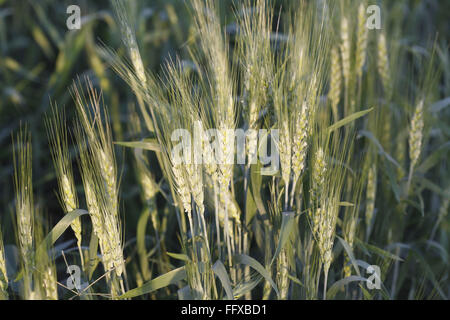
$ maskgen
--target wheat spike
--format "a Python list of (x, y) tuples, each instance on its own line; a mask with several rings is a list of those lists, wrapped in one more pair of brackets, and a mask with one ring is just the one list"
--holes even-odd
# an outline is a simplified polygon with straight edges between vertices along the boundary
[(330, 85), (329, 98), (331, 102), (332, 110), (336, 121), (338, 118), (338, 111), (337, 107), (339, 103), (341, 94), (342, 78), (342, 74), (340, 61), (339, 52), (336, 48), (333, 48), (331, 52), (331, 76)]
[(365, 6), (361, 3), (358, 9), (358, 29), (356, 49), (356, 60), (355, 62), (356, 74), (359, 79), (362, 75), (363, 68), (365, 61), (366, 57), (367, 43), (368, 30), (366, 26), (366, 17)]
[(56, 271), (52, 265), (49, 265), (45, 270), (42, 276), (42, 281), (44, 289), (45, 295), (45, 299), (48, 300), (58, 300), (57, 285)]
[(307, 141), (309, 129), (308, 106), (305, 102), (300, 112), (297, 116), (294, 135), (292, 140), (293, 144), (292, 153), (292, 164), (293, 180), (293, 184), (292, 188), (295, 188), (297, 182), (304, 169), (307, 151), (308, 143)]
[(320, 207), (315, 210), (313, 221), (314, 221), (313, 225), (314, 227), (313, 231), (316, 237), (321, 258), (324, 268), (325, 273), (327, 273), (330, 267), (332, 260), (332, 251), (334, 239), (337, 217), (337, 210), (338, 206), (335, 199), (325, 198), (320, 202)]
[[(51, 106), (51, 116), (46, 119), (47, 134), (49, 139), (53, 161), (57, 176), (60, 196), (64, 212), (68, 213), (78, 208), (78, 202), (72, 170), (68, 145), (68, 137), (64, 109), (59, 110), (56, 104)], [(82, 231), (81, 220), (78, 218), (71, 223), (71, 227), (77, 239), (77, 244), (81, 253)]]
[(312, 172), (312, 182), (311, 197), (312, 201), (316, 201), (321, 193), (324, 186), (325, 179), (327, 168), (324, 151), (320, 146), (315, 154)]
[(373, 215), (375, 207), (376, 192), (377, 186), (377, 170), (376, 163), (374, 163), (369, 167), (367, 180), (366, 199), (366, 203), (365, 220), (367, 232), (367, 237), (369, 236), (371, 224), (372, 224)]
[(21, 128), (13, 145), (14, 178), (14, 182), (16, 198), (16, 206), (17, 228), (21, 259), (24, 269), (24, 295), (26, 299), (30, 299), (34, 297), (32, 286), (32, 270), (35, 264), (34, 251), (33, 253), (34, 209), (32, 179), (32, 158), (31, 135), (27, 128), (23, 129)]
[(33, 263), (33, 231), (34, 209), (33, 201), (32, 178), (32, 161), (31, 138), (31, 134), (26, 128), (24, 131), (20, 131), (17, 137), (16, 143), (14, 145), (14, 176), (16, 196), (16, 208), (17, 224), (19, 236), (20, 249), (25, 266), (31, 266)]
[(348, 88), (350, 82), (351, 72), (351, 67), (350, 62), (351, 64), (350, 36), (348, 22), (347, 18), (343, 17), (341, 21), (341, 47), (340, 45), (342, 60), (342, 69), (344, 77), (346, 88)]
[(378, 40), (378, 72), (381, 78), (385, 93), (386, 99), (390, 99), (392, 95), (392, 85), (389, 66), (388, 52), (387, 47), (385, 33), (380, 33)]
[(421, 151), (422, 146), (423, 134), (424, 123), (423, 118), (423, 108), (424, 102), (422, 99), (417, 106), (411, 121), (409, 133), (409, 153), (411, 162), (411, 166), (414, 167), (417, 163), (419, 159)]
[(279, 146), (280, 159), (281, 167), (281, 171), (282, 179), (288, 187), (290, 178), (292, 166), (291, 168), (291, 145), (290, 130), (288, 122), (286, 120), (281, 123), (280, 135)]

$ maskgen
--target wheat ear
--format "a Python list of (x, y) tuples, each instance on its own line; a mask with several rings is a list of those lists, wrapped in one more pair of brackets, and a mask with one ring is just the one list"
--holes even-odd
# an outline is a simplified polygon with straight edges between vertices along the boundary
[(342, 74), (340, 61), (339, 52), (336, 48), (333, 48), (331, 52), (331, 74), (330, 85), (329, 98), (331, 102), (332, 111), (336, 122), (339, 117), (339, 115), (337, 107), (339, 103), (341, 94), (342, 80)]
[(351, 63), (350, 36), (348, 22), (347, 18), (343, 17), (341, 21), (341, 45), (340, 47), (342, 59), (342, 69), (347, 90), (350, 82), (351, 72)]
[(393, 89), (392, 88), (392, 83), (390, 74), (388, 52), (386, 41), (385, 33), (380, 33), (377, 44), (378, 50), (378, 72), (381, 78), (386, 98), (388, 100), (391, 98)]
[[(49, 139), (54, 166), (56, 171), (60, 197), (64, 211), (68, 213), (78, 208), (78, 202), (72, 170), (68, 145), (68, 139), (65, 116), (64, 109), (59, 110), (56, 104), (51, 106), (51, 115), (46, 118), (46, 122), (47, 134)], [(82, 231), (81, 220), (78, 218), (71, 223), (71, 227), (74, 232), (76, 238), (81, 260), (84, 266), (81, 247), (82, 237)]]
[(14, 181), (16, 197), (16, 211), (18, 234), (21, 257), (25, 272), (24, 277), (24, 282), (25, 298), (29, 299), (33, 297), (32, 282), (31, 272), (34, 266), (33, 241), (34, 207), (33, 200), (32, 177), (32, 158), (31, 135), (27, 128), (21, 129), (13, 146), (14, 168)]
[(407, 187), (408, 192), (412, 177), (413, 172), (416, 165), (419, 159), (421, 153), (423, 137), (424, 122), (423, 117), (423, 112), (424, 102), (422, 99), (418, 104), (416, 108), (413, 116), (411, 120), (409, 134), (409, 145), (410, 167), (408, 180)]
[(375, 161), (368, 169), (367, 185), (366, 194), (366, 209), (365, 213), (366, 233), (366, 239), (368, 239), (370, 235), (373, 216), (374, 211), (375, 207), (376, 192), (377, 186), (377, 169)]
[(365, 6), (361, 3), (358, 8), (358, 30), (356, 48), (356, 60), (355, 62), (356, 74), (358, 78), (361, 78), (364, 64), (366, 59), (367, 41), (368, 33), (368, 29), (366, 25), (366, 17)]

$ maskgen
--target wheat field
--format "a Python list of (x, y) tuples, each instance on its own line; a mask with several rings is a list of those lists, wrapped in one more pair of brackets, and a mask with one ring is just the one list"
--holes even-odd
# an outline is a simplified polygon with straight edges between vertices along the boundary
[[(80, 27), (68, 31), (69, 2), (27, 2), (0, 0), (0, 63), (2, 87), (0, 101), (0, 300), (95, 300), (99, 299), (262, 300), (447, 300), (450, 296), (450, 216), (450, 173), (448, 164), (450, 145), (450, 103), (449, 4), (440, 1), (264, 0), (223, 1), (205, 0), (78, 2), (81, 13)], [(33, 18), (24, 23), (22, 14)]]

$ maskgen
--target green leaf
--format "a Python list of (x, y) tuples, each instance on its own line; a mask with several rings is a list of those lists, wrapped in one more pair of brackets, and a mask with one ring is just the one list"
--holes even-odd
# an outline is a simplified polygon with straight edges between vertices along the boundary
[(117, 141), (113, 143), (115, 144), (127, 147), (134, 148), (143, 149), (158, 152), (162, 151), (159, 145), (156, 141), (156, 139), (145, 139), (141, 141), (129, 141), (131, 142)]
[(363, 293), (365, 301), (366, 300), (373, 300), (373, 296), (367, 289), (366, 290), (362, 284), (359, 284), (359, 286)]
[(172, 284), (175, 284), (187, 278), (185, 267), (180, 267), (156, 278), (147, 282), (140, 287), (128, 291), (119, 297), (119, 299), (127, 299), (143, 295), (154, 291)]
[(338, 129), (348, 124), (361, 117), (362, 117), (373, 110), (373, 108), (371, 108), (366, 110), (365, 110), (354, 113), (338, 121), (332, 125), (328, 127), (328, 134), (329, 134), (333, 131)]
[(179, 260), (186, 261), (186, 262), (190, 261), (189, 257), (185, 254), (175, 253), (167, 252), (167, 256), (168, 255), (173, 258)]
[(395, 197), (398, 202), (400, 201), (400, 188), (397, 182), (397, 179), (395, 174), (391, 167), (390, 163), (385, 161), (384, 164), (385, 170), (386, 168), (385, 172), (388, 177), (391, 187)]
[(373, 133), (369, 131), (362, 130), (358, 132), (358, 134), (367, 138), (377, 147), (379, 154), (381, 154), (383, 156), (398, 168), (402, 168), (401, 167), (395, 159), (390, 155), (386, 152), (380, 143), (373, 134)]
[(358, 276), (361, 276), (358, 266), (358, 265), (354, 256), (353, 251), (349, 244), (342, 238), (338, 236), (336, 236), (339, 240), (343, 246), (354, 268)]
[(260, 192), (261, 192), (262, 179), (261, 170), (261, 163), (258, 161), (259, 162), (255, 165), (251, 165), (250, 170), (251, 179), (250, 183), (252, 196), (258, 210), (260, 214), (265, 214), (266, 210), (262, 200)]
[(290, 234), (293, 228), (294, 223), (295, 219), (295, 213), (293, 212), (283, 212), (282, 215), (282, 224), (280, 230), (280, 234), (277, 248), (273, 258), (271, 262), (271, 266), (272, 265), (276, 258), (277, 258), (289, 237)]
[(228, 300), (233, 300), (233, 292), (228, 274), (225, 267), (221, 261), (217, 260), (215, 264), (213, 265), (212, 269), (218, 278), (219, 278), (226, 293)]
[(417, 258), (419, 262), (423, 267), (425, 272), (426, 277), (430, 280), (433, 285), (434, 289), (438, 292), (442, 299), (446, 300), (448, 299), (441, 287), (435, 276), (435, 275), (432, 269), (426, 260), (418, 250), (414, 249), (410, 252)]
[(328, 300), (329, 300), (333, 299), (338, 292), (348, 284), (352, 282), (365, 282), (368, 280), (367, 279), (360, 276), (350, 276), (335, 282), (327, 291), (327, 295), (326, 296)]
[(353, 207), (354, 205), (353, 203), (342, 201), (344, 202), (339, 202), (338, 204), (339, 206), (348, 207)]
[(247, 265), (251, 267), (255, 270), (270, 283), (273, 288), (278, 296), (279, 296), (279, 292), (275, 283), (272, 279), (268, 270), (261, 265), (257, 260), (249, 256), (244, 254), (239, 254), (241, 255), (236, 255), (232, 258), (234, 259), (236, 263)]
[(246, 226), (248, 226), (252, 220), (255, 215), (256, 215), (257, 209), (255, 202), (253, 198), (251, 190), (248, 190), (247, 193), (247, 198), (245, 204), (245, 222)]
[(287, 274), (287, 277), (292, 281), (302, 287), (305, 287), (303, 283), (297, 278), (289, 274)]
[(36, 253), (38, 255), (42, 254), (42, 251), (49, 249), (71, 224), (75, 220), (81, 216), (89, 213), (85, 210), (80, 209), (76, 209), (71, 212), (66, 214), (56, 225), (49, 233), (37, 248)]
[(439, 112), (445, 108), (449, 106), (450, 106), (450, 97), (447, 97), (443, 99), (432, 104), (431, 108), (431, 112), (435, 113)]
[(427, 172), (436, 165), (442, 162), (442, 158), (447, 156), (448, 153), (450, 149), (450, 140), (442, 145), (436, 150), (431, 153), (417, 168), (416, 170), (422, 173), (426, 173)]
[(258, 275), (256, 278), (249, 281), (243, 282), (238, 283), (235, 288), (233, 292), (235, 298), (238, 299), (244, 295), (244, 294), (253, 290), (260, 282), (263, 278), (262, 276)]
[(192, 298), (191, 290), (189, 285), (186, 286), (182, 288), (177, 291), (179, 301), (180, 300), (194, 300), (193, 296)]
[(355, 239), (357, 244), (358, 245), (362, 247), (362, 248), (372, 252), (382, 257), (389, 258), (396, 261), (403, 261), (403, 259), (394, 254), (391, 253), (387, 251), (373, 245), (367, 244), (369, 243), (364, 243), (360, 240), (359, 239)]
[(89, 250), (87, 267), (88, 279), (91, 280), (93, 274), (99, 262), (98, 255), (97, 257), (98, 245), (98, 239), (94, 232), (92, 232), (89, 246)]
[(145, 280), (150, 280), (150, 273), (147, 255), (146, 245), (145, 247), (146, 230), (147, 226), (150, 215), (150, 211), (147, 207), (143, 212), (139, 218), (137, 226), (136, 239), (137, 250), (140, 257), (140, 261), (141, 271)]

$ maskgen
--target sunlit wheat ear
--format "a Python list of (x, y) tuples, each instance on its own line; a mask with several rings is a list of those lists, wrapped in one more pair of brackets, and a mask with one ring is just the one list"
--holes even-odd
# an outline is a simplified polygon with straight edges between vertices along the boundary
[(423, 120), (423, 110), (424, 102), (422, 99), (417, 106), (415, 110), (414, 114), (411, 120), (409, 134), (409, 152), (411, 164), (411, 167), (415, 167), (419, 159), (421, 151), (423, 138), (424, 121)]
[[(220, 226), (226, 230), (228, 230), (229, 236), (232, 239), (234, 239), (233, 223), (232, 216), (236, 217), (237, 216), (236, 222), (239, 222), (238, 212), (236, 207), (234, 203), (229, 203), (227, 208), (225, 208), (224, 203), (221, 202), (219, 205), (218, 215)], [(228, 210), (229, 216), (228, 220), (226, 218), (225, 214), (227, 209)]]
[(115, 166), (113, 158), (113, 155), (106, 153), (109, 150), (99, 149), (98, 158), (98, 163), (99, 163), (102, 175), (107, 187), (108, 195), (110, 196), (111, 200), (112, 207), (115, 213), (117, 210), (117, 193), (116, 184), (117, 184), (115, 172)]
[(191, 196), (189, 186), (189, 184), (186, 178), (186, 176), (185, 169), (182, 164), (175, 164), (172, 166), (172, 170), (174, 178), (176, 185), (176, 190), (184, 208), (185, 212), (189, 212), (192, 210), (191, 203)]
[(367, 41), (368, 33), (368, 29), (366, 25), (366, 15), (365, 4), (361, 3), (358, 9), (358, 30), (356, 48), (356, 60), (355, 65), (357, 78), (360, 78), (362, 75), (363, 67), (366, 59)]
[(208, 70), (211, 74), (211, 84), (216, 104), (215, 112), (218, 123), (226, 128), (231, 129), (235, 127), (235, 111), (232, 75), (228, 63), (228, 47), (224, 37), (220, 20), (217, 14), (217, 5), (215, 1), (209, 0), (204, 1), (198, 0), (193, 0), (191, 3), (194, 10), (194, 17), (195, 24), (199, 37), (200, 46), (202, 53), (206, 59)]
[(96, 163), (87, 145), (85, 132), (83, 133), (80, 125), (78, 124), (75, 129), (75, 133), (79, 154), (79, 166), (83, 183), (87, 207), (92, 223), (94, 233), (98, 239), (103, 264), (106, 271), (110, 270), (114, 267), (111, 256), (111, 252), (105, 248), (106, 244), (105, 243), (109, 241), (106, 235), (106, 226), (104, 222), (103, 212), (101, 210), (101, 202), (105, 202), (106, 193), (104, 190), (102, 178)]
[(42, 280), (45, 294), (45, 299), (48, 300), (58, 300), (57, 285), (56, 268), (52, 265), (51, 264), (46, 267), (42, 276)]
[(378, 67), (378, 72), (380, 76), (383, 86), (385, 95), (387, 99), (390, 99), (392, 95), (392, 83), (389, 68), (390, 68), (389, 63), (388, 52), (385, 34), (380, 32), (378, 39), (377, 45), (378, 53), (378, 61), (377, 59)]
[(327, 170), (327, 166), (325, 156), (323, 149), (319, 147), (315, 154), (313, 159), (312, 170), (312, 180), (311, 199), (313, 202), (317, 200), (322, 192), (324, 185)]
[(127, 14), (127, 5), (126, 1), (120, 0), (113, 0), (112, 3), (114, 7), (117, 17), (117, 21), (119, 21), (120, 28), (122, 35), (122, 39), (125, 45), (129, 52), (130, 59), (132, 63), (137, 77), (142, 84), (145, 85), (147, 81), (145, 70), (143, 63), (137, 43), (134, 30), (131, 23), (130, 18)]
[(289, 270), (289, 264), (287, 258), (286, 250), (282, 249), (280, 253), (279, 259), (277, 259), (277, 281), (280, 291), (280, 299), (283, 300), (287, 300), (289, 287), (289, 280), (288, 276)]
[(147, 202), (151, 202), (154, 198), (158, 192), (158, 188), (157, 184), (154, 179), (153, 175), (151, 173), (145, 166), (141, 161), (137, 161), (138, 172), (138, 176), (139, 182), (142, 188), (144, 199)]
[(6, 268), (6, 260), (4, 247), (2, 234), (0, 229), (0, 300), (8, 300), (8, 291), (7, 293), (8, 285), (8, 278)]
[(33, 264), (33, 232), (34, 210), (33, 198), (32, 179), (32, 161), (31, 134), (27, 129), (22, 129), (18, 134), (13, 146), (14, 150), (14, 176), (16, 199), (16, 211), (18, 235), (22, 260), (26, 268), (30, 268)]
[(109, 207), (114, 215), (118, 216), (118, 189), (119, 189), (113, 142), (112, 134), (109, 122), (109, 117), (106, 106), (102, 102), (102, 98), (93, 87), (91, 82), (87, 78), (87, 88), (85, 93), (80, 84), (72, 86), (72, 91), (77, 109), (79, 119), (85, 134), (88, 138), (88, 146), (97, 164), (106, 187), (106, 191), (108, 196)]
[(338, 213), (337, 211), (338, 207), (336, 198), (331, 198), (323, 197), (321, 201), (319, 206), (314, 214), (314, 227), (314, 231), (318, 246), (322, 262), (324, 266), (324, 270), (325, 274), (327, 274), (331, 264), (332, 260), (332, 252), (334, 240), (337, 219)]
[(342, 80), (342, 74), (340, 61), (339, 52), (336, 48), (333, 48), (331, 52), (331, 73), (329, 97), (331, 104), (332, 109), (335, 120), (338, 120), (339, 113), (337, 107), (339, 103), (341, 94)]
[[(209, 142), (209, 139), (205, 136), (203, 136), (202, 141), (203, 160), (204, 166), (205, 171), (207, 174), (211, 179), (214, 185), (217, 183), (217, 158), (214, 151)], [(202, 133), (203, 131), (203, 127), (201, 131)]]
[(304, 169), (308, 145), (307, 141), (309, 129), (308, 105), (304, 103), (299, 114), (298, 113), (295, 122), (295, 130), (292, 141), (293, 146), (292, 149), (292, 164), (293, 180), (293, 184), (292, 188), (295, 188), (297, 182)]
[[(46, 250), (36, 251), (36, 268), (35, 273), (36, 277), (35, 281), (40, 285), (36, 286), (35, 284), (35, 290), (40, 299), (51, 300), (58, 300), (56, 267), (53, 258), (51, 255), (52, 250), (48, 247)], [(39, 219), (43, 218), (42, 211), (40, 207), (36, 205), (35, 212), (37, 218), (35, 226), (35, 239), (36, 243), (42, 243), (44, 237), (45, 231), (43, 226), (40, 221), (45, 219)]]
[(366, 233), (367, 233), (366, 237), (369, 237), (375, 206), (376, 193), (377, 187), (377, 169), (375, 161), (374, 163), (370, 165), (368, 172), (367, 182), (366, 197), (366, 209), (365, 213)]
[[(272, 57), (270, 48), (272, 19), (272, 13), (267, 7), (266, 0), (257, 0), (251, 12), (249, 10), (252, 4), (250, 1), (244, 2), (245, 8), (239, 22), (242, 29), (242, 41), (238, 42), (243, 60), (245, 97), (246, 112), (245, 116), (248, 123), (248, 128), (254, 130), (258, 129), (258, 123), (257, 123), (261, 108), (265, 105), (268, 98), (268, 94), (269, 76), (272, 72)], [(253, 159), (257, 141), (256, 136), (249, 136), (248, 144), (246, 145), (249, 162)]]
[(92, 223), (94, 232), (98, 239), (99, 239), (100, 249), (102, 249), (102, 244), (105, 238), (101, 212), (100, 213), (99, 202), (102, 201), (97, 199), (97, 190), (96, 174), (98, 171), (87, 146), (86, 141), (86, 137), (82, 132), (82, 130), (78, 124), (75, 130), (75, 134), (77, 142), (80, 160), (79, 164), (85, 195), (87, 207)]
[(84, 186), (87, 206), (90, 214), (93, 225), (93, 229), (101, 244), (105, 241), (104, 230), (103, 226), (102, 217), (100, 210), (94, 190), (94, 185), (91, 177), (84, 177)]
[(32, 158), (31, 135), (30, 130), (21, 128), (13, 143), (14, 177), (14, 181), (16, 200), (16, 207), (17, 229), (21, 260), (24, 270), (24, 295), (25, 299), (30, 299), (34, 297), (32, 286), (32, 271), (35, 264), (33, 248), (34, 216), (33, 187), (32, 189)]
[(341, 45), (340, 47), (342, 59), (342, 69), (344, 77), (346, 88), (348, 88), (350, 82), (351, 72), (351, 48), (349, 28), (348, 21), (344, 16), (341, 21)]
[[(68, 213), (78, 208), (78, 201), (73, 177), (72, 168), (68, 146), (68, 136), (64, 110), (62, 109), (58, 110), (57, 105), (52, 105), (51, 109), (51, 113), (46, 119), (46, 126), (54, 165), (57, 177), (60, 194), (60, 198), (65, 212)], [(74, 232), (77, 239), (77, 244), (81, 254), (82, 231), (81, 220), (78, 218), (72, 222), (71, 227)]]
[(282, 179), (288, 187), (291, 173), (291, 138), (289, 124), (287, 120), (283, 120), (283, 122), (279, 124), (281, 126), (280, 130), (279, 151), (280, 155), (281, 171)]
[[(88, 156), (91, 160), (94, 182), (93, 188), (101, 218), (101, 222), (103, 226), (102, 235), (102, 250), (104, 265), (108, 271), (114, 269), (114, 273), (119, 279), (125, 270), (122, 246), (122, 229), (118, 207), (118, 193), (119, 187), (115, 159), (113, 141), (107, 109), (102, 103), (101, 95), (97, 94), (90, 81), (87, 81), (87, 95), (77, 86), (73, 86), (73, 93), (83, 134), (88, 137), (88, 142), (87, 146), (89, 150)], [(118, 283), (112, 275), (107, 279), (112, 279), (110, 283), (111, 293), (117, 295)]]

